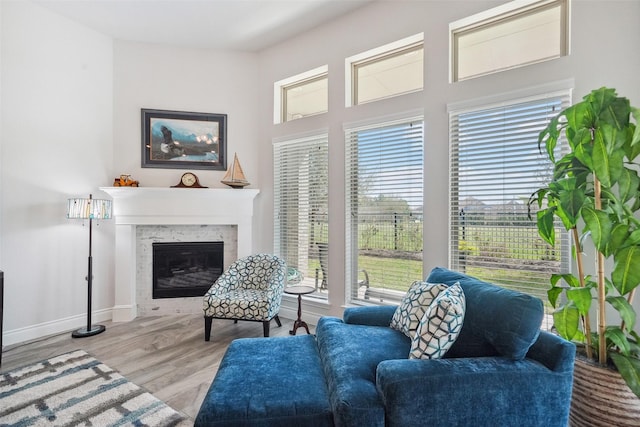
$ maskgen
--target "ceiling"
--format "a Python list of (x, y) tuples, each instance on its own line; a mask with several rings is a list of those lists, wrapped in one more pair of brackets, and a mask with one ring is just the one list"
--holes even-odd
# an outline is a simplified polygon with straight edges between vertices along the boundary
[(193, 47), (256, 52), (345, 14), (375, 0), (35, 0), (37, 4), (115, 39)]

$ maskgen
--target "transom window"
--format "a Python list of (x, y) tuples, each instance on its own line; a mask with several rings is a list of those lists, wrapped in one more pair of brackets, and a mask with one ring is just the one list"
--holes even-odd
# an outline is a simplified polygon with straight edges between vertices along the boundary
[(451, 62), (451, 81), (458, 81), (508, 69), (557, 58), (569, 54), (569, 0), (528, 0), (508, 3), (450, 24)]
[(347, 106), (357, 105), (398, 95), (422, 90), (424, 82), (423, 71), (423, 33), (413, 36), (345, 59), (345, 73), (347, 92)]
[(305, 73), (300, 74), (280, 81), (274, 84), (274, 123), (280, 123), (298, 119), (305, 117), (323, 113), (328, 111), (328, 76), (327, 67), (323, 66)]

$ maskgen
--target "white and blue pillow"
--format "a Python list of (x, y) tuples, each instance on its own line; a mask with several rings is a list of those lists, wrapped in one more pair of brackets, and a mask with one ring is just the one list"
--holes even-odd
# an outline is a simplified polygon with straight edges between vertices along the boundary
[(412, 338), (426, 310), (440, 293), (449, 287), (444, 284), (436, 284), (420, 281), (416, 281), (409, 288), (395, 312), (390, 323), (390, 327), (403, 333), (410, 338)]
[(425, 311), (413, 335), (409, 358), (414, 359), (431, 359), (442, 358), (451, 347), (457, 338), (463, 325), (466, 303), (464, 292), (458, 282), (440, 292)]

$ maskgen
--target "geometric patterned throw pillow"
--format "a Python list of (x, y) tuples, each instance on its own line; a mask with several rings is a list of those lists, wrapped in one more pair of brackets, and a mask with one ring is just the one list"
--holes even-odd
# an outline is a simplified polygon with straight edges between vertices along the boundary
[(437, 296), (441, 292), (449, 288), (444, 284), (434, 284), (426, 282), (416, 281), (410, 286), (395, 312), (390, 323), (390, 327), (403, 333), (410, 338), (412, 338), (420, 321), (426, 310)]
[(457, 338), (463, 325), (466, 303), (464, 293), (460, 285), (456, 283), (438, 295), (426, 311), (420, 321), (412, 340), (409, 359), (431, 359), (442, 358), (451, 347)]

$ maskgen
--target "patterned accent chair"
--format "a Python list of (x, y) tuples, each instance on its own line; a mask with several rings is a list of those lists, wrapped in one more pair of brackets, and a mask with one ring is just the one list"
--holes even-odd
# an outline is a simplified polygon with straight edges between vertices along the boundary
[(286, 263), (277, 256), (268, 254), (258, 254), (242, 258), (234, 262), (214, 283), (204, 296), (203, 303), (205, 326), (205, 342), (210, 340), (213, 318), (222, 319), (244, 320), (263, 322), (264, 337), (269, 337), (269, 330), (270, 320), (275, 319), (279, 328), (281, 324), (278, 315), (287, 274)]

